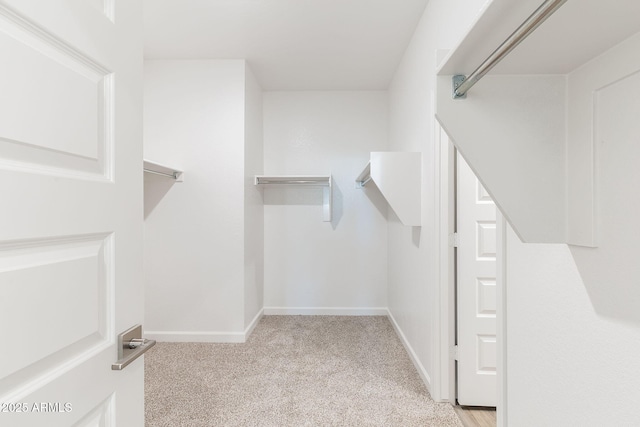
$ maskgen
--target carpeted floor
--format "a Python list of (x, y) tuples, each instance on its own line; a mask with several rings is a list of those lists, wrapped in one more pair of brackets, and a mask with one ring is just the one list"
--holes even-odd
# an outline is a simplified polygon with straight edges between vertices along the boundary
[(296, 316), (264, 316), (245, 344), (173, 343), (159, 343), (145, 355), (146, 427), (211, 426), (432, 426), (436, 427), (463, 426), (450, 405), (433, 402), (388, 319), (383, 317)]

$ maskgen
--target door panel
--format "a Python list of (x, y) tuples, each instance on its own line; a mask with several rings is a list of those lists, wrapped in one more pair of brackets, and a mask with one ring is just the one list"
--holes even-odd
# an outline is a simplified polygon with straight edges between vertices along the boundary
[[(3, 354), (0, 369), (0, 378), (6, 379), (21, 370), (30, 367), (31, 372), (42, 371), (56, 358), (80, 355), (109, 345), (106, 334), (108, 323), (107, 314), (112, 310), (109, 295), (111, 290), (107, 288), (106, 267), (110, 262), (105, 257), (105, 248), (111, 248), (111, 236), (98, 235), (75, 240), (71, 239), (40, 241), (0, 246), (0, 281), (3, 285), (3, 297), (0, 301), (0, 331), (5, 342), (22, 343), (19, 347)], [(28, 341), (21, 337), (32, 337)]]
[[(105, 156), (113, 143), (110, 125), (114, 92), (110, 90), (113, 78), (113, 72), (52, 34), (24, 16), (0, 3), (0, 51), (3, 57), (2, 78), (0, 82), (0, 92), (4, 95), (0, 99), (0, 155), (3, 167), (39, 173), (53, 172), (74, 177), (81, 173), (106, 177)], [(25, 126), (24, 117), (29, 117), (30, 123), (38, 125)]]
[(142, 321), (142, 94), (142, 13), (140, 1), (28, 0), (0, 0), (0, 167), (0, 192), (4, 206), (0, 211), (0, 318), (0, 341), (8, 344), (0, 359), (0, 404), (6, 404), (0, 414), (1, 426), (143, 425), (143, 381), (142, 358), (123, 371), (111, 371), (111, 364), (117, 360), (116, 334)]
[(497, 302), (496, 283), (496, 207), (488, 194), (463, 158), (458, 153), (457, 158), (457, 229), (458, 237), (457, 260), (457, 303), (458, 383), (457, 398), (460, 405), (475, 406), (496, 406), (497, 400), (496, 361), (497, 354), (496, 341), (496, 306)]

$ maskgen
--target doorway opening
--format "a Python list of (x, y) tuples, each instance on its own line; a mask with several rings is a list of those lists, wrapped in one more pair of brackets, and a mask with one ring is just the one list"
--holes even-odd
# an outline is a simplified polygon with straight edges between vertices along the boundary
[[(473, 407), (495, 407), (494, 416), (498, 426), (506, 424), (506, 367), (505, 340), (506, 324), (504, 315), (506, 306), (505, 279), (505, 238), (506, 222), (471, 168), (464, 161), (445, 131), (436, 124), (438, 141), (436, 145), (436, 167), (439, 180), (436, 204), (439, 208), (440, 252), (439, 264), (440, 290), (437, 306), (440, 346), (436, 351), (433, 392), (442, 401)], [(468, 385), (469, 378), (475, 378), (481, 380)], [(460, 196), (469, 198), (466, 207)], [(491, 214), (491, 208), (494, 216), (484, 217), (480, 215)], [(459, 191), (460, 185), (465, 185), (466, 190)], [(463, 288), (461, 281), (467, 281), (467, 287)], [(471, 322), (471, 327), (464, 325), (466, 320)], [(474, 211), (479, 214), (479, 218), (473, 218)], [(469, 221), (466, 226), (459, 221)], [(460, 166), (466, 168), (462, 174)], [(457, 217), (460, 212), (464, 218)]]

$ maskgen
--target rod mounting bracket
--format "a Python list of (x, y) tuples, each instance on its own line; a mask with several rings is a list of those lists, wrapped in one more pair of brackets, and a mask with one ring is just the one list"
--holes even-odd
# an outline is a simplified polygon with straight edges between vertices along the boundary
[(467, 97), (466, 92), (462, 94), (458, 94), (457, 90), (460, 85), (466, 80), (466, 76), (462, 75), (454, 75), (452, 78), (452, 85), (453, 99), (464, 99)]

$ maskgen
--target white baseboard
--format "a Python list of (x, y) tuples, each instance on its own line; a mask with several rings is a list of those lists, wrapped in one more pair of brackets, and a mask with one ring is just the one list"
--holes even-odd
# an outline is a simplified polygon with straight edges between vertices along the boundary
[(367, 307), (363, 308), (359, 307), (264, 307), (264, 315), (322, 315), (345, 316), (387, 316), (388, 311), (386, 308), (376, 307)]
[(409, 343), (401, 329), (391, 313), (391, 311), (387, 309), (387, 315), (409, 356), (412, 361), (430, 394), (431, 392), (431, 380), (429, 374), (419, 360), (415, 352), (412, 347)]
[(194, 342), (217, 343), (244, 343), (251, 334), (264, 314), (264, 310), (260, 310), (245, 330), (244, 332), (237, 332), (181, 331), (144, 331), (144, 338), (153, 339), (159, 342)]
[(261, 319), (264, 315), (264, 309), (261, 309), (256, 315), (252, 321), (247, 327), (244, 332), (244, 339), (244, 343), (252, 333), (255, 328)]

